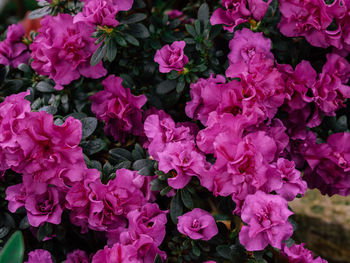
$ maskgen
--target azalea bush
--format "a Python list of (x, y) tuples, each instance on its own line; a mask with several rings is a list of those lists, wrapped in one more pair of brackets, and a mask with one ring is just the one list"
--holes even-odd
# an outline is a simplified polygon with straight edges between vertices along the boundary
[(347, 57), (350, 51), (350, 2), (346, 0), (325, 1), (259, 0), (185, 1), (100, 0), (37, 0), (38, 8), (29, 14), (32, 19), (40, 19), (39, 29), (30, 31), (19, 22), (8, 26), (1, 36), (0, 49), (0, 212), (0, 262), (65, 262), (69, 263), (164, 262), (320, 262), (328, 262), (292, 239), (297, 226), (287, 202), (303, 196), (307, 188), (318, 188), (323, 194), (348, 196), (350, 192), (350, 136), (348, 123), (350, 90), (349, 83), (350, 65)]

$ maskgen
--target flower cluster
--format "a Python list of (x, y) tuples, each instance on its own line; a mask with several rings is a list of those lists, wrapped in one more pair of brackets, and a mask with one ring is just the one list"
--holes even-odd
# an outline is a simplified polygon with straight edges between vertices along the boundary
[(38, 35), (30, 46), (33, 61), (31, 65), (39, 74), (47, 76), (54, 80), (56, 84), (55, 88), (59, 90), (63, 89), (63, 85), (69, 84), (74, 80), (78, 79), (81, 75), (90, 78), (99, 78), (108, 74), (101, 62), (94, 66), (90, 66), (90, 60), (92, 55), (98, 47), (94, 44), (94, 40), (91, 36), (94, 31), (94, 27), (82, 22), (73, 23), (73, 17), (68, 14), (60, 14), (54, 17), (46, 16), (41, 22), (41, 27)]
[(350, 6), (349, 1), (344, 1), (336, 0), (329, 4), (322, 0), (321, 1), (315, 0), (301, 1), (279, 0), (282, 17), (279, 26), (281, 33), (289, 37), (293, 37), (304, 36), (311, 45), (324, 48), (331, 46), (346, 52), (350, 52), (348, 36), (349, 38), (350, 12), (349, 14)]
[(210, 21), (212, 25), (223, 24), (225, 30), (232, 32), (234, 31), (235, 27), (243, 23), (250, 22), (253, 20), (256, 22), (262, 20), (266, 12), (271, 0), (266, 2), (262, 0), (222, 0), (222, 7), (225, 9), (219, 8), (214, 11), (213, 15), (211, 16)]
[(28, 48), (26, 44), (22, 43), (22, 39), (26, 33), (22, 24), (14, 24), (9, 26), (7, 30), (7, 36), (5, 40), (0, 43), (0, 64), (4, 65), (8, 65), (16, 68), (19, 64), (24, 63), (28, 63), (29, 57), (30, 59), (30, 54)]
[[(87, 233), (88, 229), (105, 232), (110, 246), (99, 252), (95, 256), (92, 262), (97, 262), (112, 250), (122, 247), (129, 248), (135, 253), (125, 255), (135, 260), (146, 259), (142, 262), (152, 262), (157, 253), (165, 259), (166, 254), (158, 249), (165, 236), (166, 211), (161, 211), (149, 193), (150, 179), (138, 174), (134, 171), (123, 169), (117, 170), (115, 179), (109, 181), (107, 185), (102, 184), (100, 180), (100, 172), (95, 169), (88, 169), (84, 161), (82, 150), (79, 146), (82, 134), (82, 129), (80, 121), (70, 117), (60, 126), (54, 124), (52, 115), (45, 112), (31, 112), (30, 102), (24, 99), (30, 92), (25, 92), (7, 97), (4, 102), (0, 104), (0, 127), (1, 131), (0, 146), (1, 172), (9, 169), (22, 174), (23, 183), (8, 187), (6, 191), (6, 198), (9, 202), (8, 207), (13, 214), (18, 208), (22, 207), (26, 208), (28, 220), (31, 226), (38, 227), (45, 223), (60, 224), (63, 211), (70, 210), (70, 218), (72, 223), (81, 227), (82, 231)], [(48, 257), (47, 251), (38, 250), (29, 255), (29, 262)], [(80, 257), (80, 254), (71, 257)]]

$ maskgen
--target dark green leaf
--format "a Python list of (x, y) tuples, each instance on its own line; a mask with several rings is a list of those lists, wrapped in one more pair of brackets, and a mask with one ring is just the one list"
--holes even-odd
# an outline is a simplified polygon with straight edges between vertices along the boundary
[(136, 171), (140, 170), (145, 167), (149, 167), (153, 169), (153, 167), (154, 161), (149, 159), (141, 159), (136, 161), (135, 161), (132, 166), (133, 170), (138, 170)]
[(129, 33), (135, 37), (143, 39), (144, 38), (148, 38), (150, 35), (147, 28), (142, 24), (133, 24), (129, 25)]
[(138, 40), (136, 38), (129, 34), (124, 34), (125, 40), (131, 44), (135, 46), (139, 46), (140, 44)]
[(130, 169), (131, 166), (131, 162), (129, 161), (123, 161), (121, 162), (115, 166), (116, 170), (124, 168), (126, 169)]
[(42, 240), (46, 237), (50, 237), (52, 234), (53, 229), (52, 224), (48, 223), (44, 223), (44, 224), (40, 226), (37, 234), (37, 239), (40, 241), (44, 241)]
[(24, 63), (22, 63), (18, 65), (18, 69), (21, 70), (21, 71), (26, 73), (31, 72), (31, 71), (30, 67), (26, 64)]
[(89, 137), (95, 130), (97, 126), (98, 122), (96, 118), (92, 117), (86, 117), (88, 118), (84, 118), (81, 120), (82, 124), (82, 140), (83, 140)]
[(218, 36), (221, 31), (222, 27), (222, 25), (215, 25), (211, 27), (209, 35), (209, 39), (213, 39), (217, 36)]
[(8, 262), (15, 263), (22, 263), (23, 261), (24, 247), (24, 243), (22, 234), (20, 231), (16, 231), (7, 242), (4, 247), (1, 251), (0, 256), (0, 263), (10, 263)]
[(201, 35), (201, 25), (199, 20), (195, 20), (194, 27), (195, 25), (195, 30), (197, 34), (197, 35)]
[(105, 43), (102, 43), (96, 50), (92, 56), (90, 62), (91, 66), (95, 66), (96, 65), (103, 59), (106, 54), (106, 50), (107, 50)]
[(92, 155), (96, 153), (101, 151), (102, 150), (106, 147), (106, 142), (99, 138), (98, 138), (91, 141), (82, 142), (82, 146), (84, 153), (86, 153), (88, 155)]
[(156, 179), (152, 181), (151, 180), (150, 186), (151, 184), (151, 191), (158, 191), (162, 190), (162, 189), (167, 187), (167, 183), (165, 181), (159, 180), (158, 178)]
[(138, 9), (145, 8), (146, 6), (146, 5), (143, 0), (135, 0), (133, 5), (133, 9)]
[(171, 219), (175, 225), (178, 221), (178, 216), (181, 216), (183, 212), (183, 207), (182, 203), (180, 199), (180, 195), (178, 191), (175, 196), (173, 198), (171, 202), (170, 209), (170, 215)]
[(181, 196), (183, 204), (189, 209), (193, 209), (193, 202), (192, 197), (190, 193), (187, 189), (188, 188), (184, 188), (182, 189), (181, 190)]
[(31, 12), (30, 13), (28, 17), (29, 19), (33, 19), (40, 18), (49, 14), (50, 14), (51, 10), (51, 7), (49, 6), (43, 6), (45, 7), (41, 8), (35, 10)]
[(172, 189), (172, 187), (168, 186), (167, 186), (160, 191), (160, 195), (163, 196), (169, 193)]
[(132, 14), (126, 18), (120, 21), (120, 24), (128, 24), (137, 23), (147, 18), (147, 15), (143, 13), (136, 13)]
[(178, 93), (182, 93), (183, 89), (184, 91), (185, 83), (184, 78), (179, 78), (179, 80), (176, 86), (176, 92)]
[(195, 243), (194, 241), (191, 242), (192, 246), (192, 252), (195, 256), (199, 257), (201, 254), (201, 252), (199, 248)]
[(231, 250), (229, 245), (220, 245), (216, 247), (216, 251), (217, 251), (219, 255), (226, 259), (231, 259)]
[(24, 230), (29, 228), (30, 226), (30, 224), (29, 224), (27, 216), (26, 216), (20, 221), (19, 228), (22, 230)]
[(198, 11), (198, 19), (204, 24), (208, 23), (209, 19), (209, 8), (207, 4), (205, 3), (203, 3), (200, 7)]
[(192, 38), (186, 38), (183, 40), (187, 43), (185, 44), (194, 44), (197, 42)]
[(153, 263), (162, 263), (162, 260), (159, 254), (157, 254), (155, 258)]
[(197, 35), (197, 34), (193, 26), (188, 24), (185, 24), (186, 31), (191, 35), (194, 37), (198, 36)]
[(151, 167), (146, 167), (148, 166), (141, 168), (138, 172), (138, 174), (145, 176), (154, 176), (154, 169)]
[(118, 45), (123, 46), (121, 47), (126, 47), (127, 45), (127, 43), (125, 39), (120, 35), (117, 35), (116, 34), (115, 39)]
[(118, 160), (127, 161), (133, 161), (132, 155), (131, 154), (128, 150), (121, 148), (116, 148), (109, 151), (110, 156)]
[(134, 160), (144, 159), (144, 157), (143, 153), (142, 153), (139, 151), (135, 149), (131, 152), (131, 153)]
[(52, 115), (56, 114), (57, 110), (57, 107), (53, 106), (44, 106), (38, 109), (39, 113), (40, 111), (44, 111), (48, 113), (48, 114), (52, 114)]
[(156, 90), (157, 94), (163, 95), (168, 93), (175, 89), (177, 84), (177, 81), (171, 80), (165, 80), (156, 86)]
[(338, 132), (343, 132), (347, 130), (348, 128), (347, 120), (347, 116), (345, 115), (341, 116), (340, 116), (336, 122), (336, 127), (335, 131)]
[(106, 57), (109, 62), (115, 61), (114, 60), (116, 56), (117, 52), (116, 40), (114, 38), (110, 38), (107, 43)]

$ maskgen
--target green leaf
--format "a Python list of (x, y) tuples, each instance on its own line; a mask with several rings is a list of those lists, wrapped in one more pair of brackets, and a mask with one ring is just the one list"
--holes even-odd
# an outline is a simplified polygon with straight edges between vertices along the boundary
[(185, 83), (183, 76), (182, 78), (179, 78), (179, 80), (176, 86), (176, 92), (178, 93), (182, 93), (183, 89), (184, 91)]
[(45, 222), (47, 223), (45, 223), (39, 227), (39, 229), (37, 233), (37, 238), (39, 241), (43, 241), (44, 238), (47, 237), (51, 236), (52, 234), (53, 229), (52, 224)]
[(194, 44), (197, 42), (192, 38), (186, 38), (183, 40), (187, 43), (185, 44)]
[(231, 259), (231, 249), (229, 245), (220, 245), (216, 247), (216, 250), (220, 256), (226, 259)]
[(153, 263), (162, 263), (162, 260), (159, 254), (157, 254), (155, 258)]
[(126, 161), (133, 161), (132, 155), (131, 154), (128, 150), (121, 148), (114, 148), (116, 149), (111, 149), (109, 152), (110, 156), (117, 160)]
[(115, 38), (114, 39), (116, 40), (117, 44), (123, 47), (126, 47), (127, 45), (127, 43), (125, 39), (120, 35), (115, 35)]
[(181, 198), (184, 205), (189, 209), (193, 209), (193, 202), (192, 197), (190, 193), (187, 189), (188, 188), (184, 188), (180, 190), (181, 194)]
[(24, 63), (22, 63), (18, 65), (18, 69), (22, 71), (23, 72), (27, 73), (31, 72), (31, 71), (30, 67), (26, 64)]
[(148, 29), (142, 24), (133, 24), (129, 25), (129, 32), (127, 32), (135, 37), (140, 38), (142, 39), (147, 38), (150, 36)]
[(202, 22), (203, 22), (204, 26), (207, 22), (208, 24), (209, 18), (209, 8), (207, 4), (205, 3), (203, 3), (200, 7), (198, 11), (198, 19)]
[(46, 15), (50, 14), (51, 10), (51, 8), (48, 4), (48, 6), (45, 6), (42, 8), (37, 9), (31, 12), (30, 13), (28, 17), (29, 19), (33, 19), (40, 18)]
[(194, 241), (191, 242), (192, 246), (192, 252), (195, 256), (199, 257), (201, 254), (201, 252), (199, 248), (195, 243)]
[(124, 34), (124, 37), (126, 41), (135, 46), (139, 46), (140, 44), (138, 40), (136, 38), (129, 34)]
[(136, 171), (140, 170), (145, 167), (149, 167), (153, 168), (154, 162), (153, 160), (147, 159), (141, 159), (136, 161), (135, 161), (132, 166), (133, 170), (138, 170)]
[(195, 26), (195, 30), (197, 34), (197, 35), (201, 35), (201, 25), (199, 20), (195, 20), (194, 24)]
[(186, 31), (191, 35), (194, 37), (198, 36), (197, 35), (197, 34), (193, 26), (188, 24), (185, 24)]
[(81, 143), (81, 145), (85, 154), (90, 155), (92, 155), (96, 153), (101, 151), (102, 150), (106, 147), (106, 142), (103, 140), (99, 138), (98, 138), (91, 141), (86, 141)]
[(39, 113), (40, 111), (44, 111), (48, 113), (48, 114), (52, 114), (52, 115), (56, 114), (57, 110), (57, 107), (53, 106), (44, 106), (38, 109)]
[(156, 86), (156, 93), (160, 95), (163, 95), (168, 93), (175, 89), (177, 85), (177, 81), (171, 80), (165, 80)]
[(171, 219), (175, 225), (178, 221), (178, 216), (181, 216), (183, 212), (183, 207), (180, 197), (181, 199), (179, 191), (177, 191), (175, 196), (173, 198), (171, 202), (170, 209), (170, 215)]
[(106, 54), (107, 55), (105, 55), (108, 61), (110, 62), (114, 61), (115, 58), (117, 53), (117, 49), (116, 40), (114, 38), (110, 38), (107, 43)]
[(143, 13), (136, 13), (132, 14), (126, 18), (120, 21), (120, 24), (130, 24), (137, 23), (141, 21), (142, 21), (147, 18), (147, 15)]
[(151, 187), (151, 191), (158, 191), (162, 190), (162, 189), (167, 187), (167, 183), (164, 181), (160, 180), (157, 178), (150, 182)]
[(92, 56), (90, 62), (91, 66), (94, 66), (98, 64), (103, 58), (106, 54), (107, 49), (105, 43), (102, 43), (96, 50)]
[(131, 162), (129, 161), (122, 161), (122, 162), (118, 164), (115, 166), (116, 170), (123, 169), (121, 168), (130, 169), (131, 165)]
[(96, 118), (92, 117), (86, 117), (88, 118), (84, 118), (81, 120), (82, 124), (82, 140), (83, 140), (89, 137), (95, 130), (97, 126), (98, 122)]
[(336, 126), (335, 131), (338, 132), (343, 132), (347, 130), (348, 128), (347, 120), (347, 116), (345, 115), (341, 115), (343, 116), (340, 116), (336, 122)]
[(10, 263), (8, 262), (15, 263), (22, 263), (23, 261), (24, 247), (24, 243), (22, 234), (20, 231), (16, 231), (10, 238), (5, 245), (0, 254), (0, 263)]
[(222, 27), (222, 25), (215, 25), (211, 27), (209, 34), (209, 39), (213, 39), (217, 36), (218, 36), (221, 31)]
[(160, 195), (163, 196), (169, 193), (172, 189), (172, 187), (168, 186), (167, 186), (160, 191)]

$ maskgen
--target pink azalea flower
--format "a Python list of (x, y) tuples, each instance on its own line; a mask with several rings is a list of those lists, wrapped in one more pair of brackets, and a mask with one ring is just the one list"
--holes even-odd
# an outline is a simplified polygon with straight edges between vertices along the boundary
[(287, 260), (291, 263), (327, 263), (327, 261), (319, 257), (314, 259), (314, 256), (312, 252), (304, 247), (306, 243), (301, 243), (303, 244), (294, 244), (290, 247), (288, 247), (285, 243), (283, 246), (282, 255), (283, 255), (289, 259)]
[(254, 195), (248, 195), (245, 200), (242, 210), (241, 219), (247, 224), (242, 227), (239, 235), (240, 243), (249, 251), (255, 251), (262, 250), (269, 244), (281, 250), (282, 242), (290, 237), (293, 232), (293, 226), (288, 222), (288, 218), (292, 213), (288, 208), (287, 201), (281, 197), (267, 194), (261, 191), (257, 191)]
[(49, 252), (46, 250), (40, 249), (36, 249), (36, 250), (29, 252), (28, 257), (28, 261), (24, 262), (25, 263), (35, 263), (42, 262), (49, 263), (53, 263), (53, 261), (50, 252)]
[(27, 64), (30, 58), (30, 54), (27, 45), (21, 42), (25, 34), (24, 28), (22, 24), (14, 24), (9, 26), (7, 30), (7, 36), (5, 40), (0, 43), (0, 64), (17, 68), (19, 64), (23, 63)]
[(97, 48), (91, 35), (94, 31), (94, 28), (84, 23), (77, 23), (73, 24), (73, 17), (67, 14), (59, 14), (56, 16), (46, 16), (41, 23), (42, 27), (39, 29), (39, 33), (30, 47), (32, 54), (33, 61), (31, 65), (39, 74), (48, 76), (56, 82), (55, 89), (63, 89), (62, 85), (66, 85), (77, 79), (82, 75), (89, 78), (99, 78), (106, 75), (107, 71), (103, 67), (102, 62), (94, 66), (90, 66), (90, 58)]
[(88, 257), (84, 251), (77, 249), (67, 254), (67, 257), (65, 263), (89, 263), (89, 261)]
[(141, 107), (146, 103), (147, 99), (145, 95), (136, 96), (132, 95), (130, 89), (127, 89), (122, 86), (122, 79), (113, 75), (109, 75), (102, 83), (104, 86), (104, 90), (97, 92), (94, 96), (90, 97), (92, 104), (91, 110), (95, 113), (98, 119), (105, 122), (105, 126), (104, 130), (107, 135), (112, 135), (114, 139), (119, 141), (124, 142), (128, 134), (132, 134), (137, 136), (142, 134), (142, 112)]
[(212, 215), (208, 212), (198, 208), (196, 208), (191, 211), (183, 215), (178, 217), (178, 221), (177, 228), (179, 232), (190, 237), (190, 238), (195, 240), (200, 239), (205, 241), (209, 240), (217, 234), (218, 234), (218, 229), (215, 220)]
[(154, 60), (154, 61), (158, 63), (159, 65), (159, 71), (162, 73), (168, 73), (172, 70), (179, 71), (183, 71), (184, 67), (188, 62), (188, 58), (184, 53), (184, 48), (186, 44), (184, 41), (176, 41), (171, 44), (171, 46), (167, 45), (163, 46), (159, 51), (158, 49), (155, 55)]

